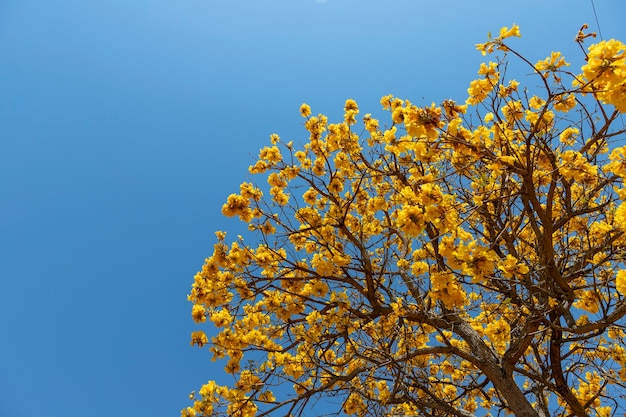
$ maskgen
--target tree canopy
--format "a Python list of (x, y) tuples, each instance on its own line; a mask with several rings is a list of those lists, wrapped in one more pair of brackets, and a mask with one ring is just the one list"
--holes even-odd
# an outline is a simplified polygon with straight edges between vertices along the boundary
[[(227, 241), (226, 231), (217, 231), (217, 244), (194, 279), (189, 299), (193, 304), (192, 315), (196, 323), (212, 322), (211, 338), (202, 329), (193, 333), (191, 344), (207, 348), (233, 378), (229, 386), (210, 381), (191, 395), (193, 404), (182, 411), (182, 416), (296, 416), (312, 413), (366, 416), (481, 416), (485, 415), (609, 417), (625, 409), (621, 400), (626, 394), (626, 208), (626, 149), (623, 113), (626, 109), (626, 45), (616, 40), (595, 41), (584, 25), (576, 37), (585, 64), (575, 71), (558, 51), (534, 63), (510, 46), (511, 38), (521, 36), (515, 24), (476, 48), (494, 59), (479, 65), (478, 78), (470, 83), (467, 100), (461, 104), (450, 100), (424, 107), (390, 95), (380, 101), (389, 117), (380, 120), (361, 112), (355, 100), (346, 100), (343, 120), (332, 124), (324, 114), (313, 115), (308, 104), (300, 107), (309, 140), (300, 145), (274, 136), (248, 171), (263, 181), (241, 183), (239, 193), (230, 195), (221, 210), (226, 217), (238, 216), (252, 232)], [(507, 76), (514, 64), (523, 66), (521, 83)]]

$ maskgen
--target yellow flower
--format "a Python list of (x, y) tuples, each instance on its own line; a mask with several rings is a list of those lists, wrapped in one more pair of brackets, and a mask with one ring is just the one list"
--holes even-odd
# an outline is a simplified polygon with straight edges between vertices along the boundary
[(383, 96), (380, 101), (381, 106), (382, 104), (383, 109), (387, 110), (391, 108), (391, 101), (393, 97), (390, 93), (389, 95)]
[(609, 157), (610, 163), (606, 165), (603, 169), (606, 172), (611, 172), (621, 177), (626, 177), (626, 147), (619, 147), (614, 149), (611, 153)]
[(270, 189), (270, 195), (272, 195), (272, 200), (276, 202), (277, 204), (281, 206), (285, 206), (289, 201), (290, 196), (283, 191), (283, 188), (276, 186), (275, 186)]
[(488, 43), (475, 44), (476, 49), (481, 52), (481, 53), (484, 57), (487, 53), (492, 53), (494, 49), (494, 45), (493, 42), (486, 42)]
[(550, 57), (546, 58), (545, 60), (539, 61), (535, 64), (535, 68), (540, 71), (554, 71), (558, 70), (561, 66), (569, 66), (570, 64), (566, 62), (564, 58), (560, 52), (552, 52)]
[(501, 108), (502, 112), (507, 120), (507, 121), (512, 122), (519, 120), (524, 116), (523, 110), (521, 102), (517, 101), (509, 101)]
[(240, 186), (240, 193), (241, 197), (248, 199), (256, 201), (260, 200), (263, 194), (261, 190), (257, 188), (251, 183), (243, 182)]
[(352, 393), (344, 403), (343, 407), (346, 414), (351, 415), (359, 414), (364, 408), (364, 403), (362, 399), (358, 394)]
[(398, 213), (397, 224), (400, 229), (409, 236), (417, 236), (422, 233), (426, 225), (424, 218), (423, 211), (420, 207), (409, 205), (405, 205)]
[(344, 116), (344, 120), (346, 124), (351, 125), (356, 123), (356, 119), (355, 117), (359, 112), (359, 110), (356, 101), (352, 99), (347, 99), (349, 100), (346, 100), (344, 109), (345, 111)]
[[(590, 85), (591, 89), (587, 88), (586, 92), (593, 90), (599, 99), (606, 103), (614, 105), (616, 109), (623, 112), (626, 111), (626, 45), (616, 40), (612, 39), (608, 41), (602, 41), (589, 47), (589, 51), (587, 63), (581, 69), (583, 72), (582, 76)], [(576, 84), (580, 85), (580, 81)]]
[(503, 319), (498, 320), (489, 322), (486, 327), (484, 332), (494, 344), (505, 343), (509, 341), (510, 331), (510, 327), (508, 323)]
[(248, 222), (252, 219), (253, 216), (252, 211), (249, 206), (249, 199), (237, 194), (232, 194), (227, 198), (227, 202), (223, 205), (222, 210), (222, 214), (228, 217), (238, 215), (243, 221)]
[[(506, 27), (501, 27), (498, 37), (485, 43), (475, 45), (477, 50), (481, 51), (483, 56), (491, 53), (496, 49), (506, 51), (509, 49), (502, 43), (502, 40), (513, 36), (517, 37), (521, 37), (521, 34), (519, 30), (519, 26), (514, 24), (510, 29)], [(491, 36), (489, 33), (489, 39)]]
[(197, 414), (195, 409), (191, 407), (187, 407), (187, 408), (182, 410), (181, 413), (181, 417), (195, 417)]
[(545, 104), (545, 100), (541, 99), (540, 97), (534, 96), (529, 100), (529, 106), (534, 110), (538, 110), (542, 108)]
[(199, 347), (204, 347), (202, 346), (208, 343), (208, 339), (206, 335), (203, 331), (196, 331), (192, 333), (191, 341), (190, 344), (192, 345), (196, 345)]
[(199, 391), (199, 394), (203, 397), (214, 397), (217, 389), (218, 387), (215, 381), (209, 381), (208, 383), (203, 385)]
[(508, 86), (505, 86), (502, 84), (499, 85), (499, 95), (504, 98), (510, 96), (515, 90), (516, 92), (519, 85), (519, 84), (520, 83), (515, 80), (511, 80)]
[(399, 124), (403, 122), (404, 114), (402, 107), (396, 107), (392, 112), (392, 121), (397, 124)]
[(440, 300), (445, 304), (447, 308), (451, 308), (460, 307), (468, 303), (466, 294), (462, 287), (454, 277), (452, 273), (432, 273), (430, 277), (433, 298)]
[(351, 99), (347, 99), (349, 100), (346, 100), (344, 108), (345, 111), (357, 111), (358, 113), (358, 106), (355, 100)]
[(270, 166), (275, 165), (282, 160), (282, 156), (280, 150), (276, 145), (271, 147), (264, 147), (260, 152), (259, 156), (259, 160), (266, 161)]
[(258, 397), (259, 401), (267, 403), (271, 403), (276, 401), (276, 397), (273, 395), (272, 391), (266, 390), (267, 391), (263, 391)]
[(366, 130), (371, 133), (378, 131), (379, 127), (379, 122), (377, 119), (373, 119), (369, 113), (365, 115), (363, 120), (365, 124)]
[(502, 271), (505, 278), (511, 278), (516, 275), (521, 275), (525, 274), (529, 272), (528, 266), (518, 262), (517, 258), (510, 254), (506, 258), (501, 260), (497, 268)]
[(242, 371), (236, 384), (237, 389), (243, 392), (248, 392), (263, 385), (259, 377), (253, 374), (251, 370), (246, 369)]
[(467, 91), (469, 95), (469, 97), (466, 103), (472, 105), (478, 104), (479, 103), (486, 99), (489, 94), (493, 89), (496, 83), (490, 79), (478, 79), (470, 82), (470, 86)]
[(519, 26), (515, 24), (510, 28), (510, 29), (506, 27), (502, 27), (500, 30), (499, 37), (497, 37), (501, 40), (511, 37), (521, 37), (521, 34), (519, 30)]
[(495, 62), (491, 61), (487, 64), (481, 62), (478, 73), (480, 75), (486, 75), (488, 79), (488, 77), (494, 77), (497, 73), (496, 69), (497, 71), (498, 64)]
[(300, 107), (300, 112), (303, 117), (309, 117), (311, 113), (311, 109), (309, 105), (305, 103), (303, 103)]
[(621, 270), (617, 272), (615, 281), (616, 289), (622, 296), (626, 296), (626, 270)]
[(415, 276), (417, 276), (421, 275), (425, 273), (429, 270), (429, 267), (427, 263), (422, 261), (415, 261), (411, 266), (411, 273)]
[(576, 97), (572, 94), (565, 96), (561, 95), (557, 96), (554, 103), (554, 109), (565, 113), (572, 109), (576, 104)]
[(252, 174), (257, 174), (265, 172), (268, 168), (268, 166), (267, 162), (260, 160), (253, 165), (249, 167), (249, 172)]
[(232, 317), (228, 310), (224, 309), (219, 310), (219, 311), (211, 313), (210, 318), (213, 323), (218, 327), (223, 327), (227, 325), (232, 321)]
[(589, 47), (589, 51), (587, 64), (582, 67), (583, 74), (587, 80), (593, 80), (599, 77), (601, 81), (611, 82), (623, 80), (623, 74), (619, 73), (623, 71), (626, 59), (626, 46), (622, 43), (614, 39), (606, 41), (602, 41)]
[(574, 127), (568, 127), (559, 135), (559, 139), (561, 143), (571, 146), (575, 143), (576, 136), (580, 133), (578, 129)]
[(205, 309), (204, 307), (200, 305), (194, 304), (192, 308), (192, 316), (193, 320), (197, 323), (206, 322)]

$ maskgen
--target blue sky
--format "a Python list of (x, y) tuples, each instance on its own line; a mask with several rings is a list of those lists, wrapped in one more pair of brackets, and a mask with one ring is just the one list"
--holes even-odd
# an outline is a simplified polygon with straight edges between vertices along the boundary
[[(462, 101), (483, 57), (472, 46), (486, 40), (486, 33), (517, 22), (524, 36), (513, 44), (535, 61), (555, 50), (580, 58), (573, 36), (583, 22), (597, 29), (591, 1), (566, 0), (510, 2), (496, 1), (248, 0), (159, 0), (57, 1), (0, 0), (0, 382), (0, 416), (46, 416), (175, 416), (188, 404), (187, 395), (209, 379), (220, 378), (223, 364), (211, 363), (209, 353), (189, 346), (190, 332), (195, 329), (186, 297), (194, 274), (211, 251), (216, 229), (238, 229), (237, 222), (221, 218), (220, 209), (227, 195), (237, 190), (257, 152), (275, 131), (287, 140), (306, 140), (298, 108), (303, 101), (332, 118), (340, 117), (345, 98), (355, 98), (364, 112), (378, 113), (380, 96), (390, 93), (425, 105), (451, 97)], [(595, 5), (603, 37), (626, 40), (626, 2), (597, 0)]]

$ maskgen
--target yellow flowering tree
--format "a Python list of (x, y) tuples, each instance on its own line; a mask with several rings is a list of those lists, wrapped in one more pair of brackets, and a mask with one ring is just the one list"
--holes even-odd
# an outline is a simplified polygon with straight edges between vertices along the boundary
[[(495, 59), (480, 66), (478, 79), (470, 83), (466, 102), (421, 107), (400, 98), (385, 95), (380, 102), (390, 116), (384, 122), (367, 114), (360, 118), (356, 101), (346, 100), (343, 120), (332, 123), (322, 114), (314, 115), (305, 103), (300, 110), (309, 139), (302, 146), (283, 142), (274, 134), (249, 172), (263, 180), (243, 183), (222, 207), (224, 216), (238, 216), (252, 232), (227, 241), (226, 232), (218, 232), (213, 252), (195, 277), (189, 298), (196, 323), (211, 322), (218, 330), (193, 332), (192, 344), (208, 348), (232, 378), (232, 384), (220, 385), (211, 380), (191, 395), (193, 403), (182, 411), (182, 416), (278, 416), (332, 413), (362, 416), (481, 416), (485, 415), (610, 417), (620, 411), (620, 398), (626, 394), (626, 190), (623, 179), (626, 175), (625, 129), (622, 114), (626, 109), (626, 45), (613, 39), (586, 46), (590, 36), (582, 28), (576, 40), (583, 47), (585, 64), (573, 71), (558, 51), (533, 64), (509, 45), (509, 38), (521, 36), (515, 25), (476, 48)], [(521, 62), (529, 88), (505, 76), (509, 62)]]

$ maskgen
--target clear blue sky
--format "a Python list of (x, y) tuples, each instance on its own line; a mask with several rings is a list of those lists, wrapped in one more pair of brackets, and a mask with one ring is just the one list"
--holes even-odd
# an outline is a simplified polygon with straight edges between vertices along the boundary
[[(221, 203), (247, 176), (247, 168), (273, 131), (290, 140), (306, 140), (297, 108), (304, 101), (315, 111), (339, 117), (345, 98), (356, 98), (363, 112), (378, 113), (380, 96), (390, 93), (425, 105), (451, 97), (462, 100), (482, 58), (473, 46), (504, 25), (519, 24), (524, 38), (512, 42), (533, 59), (545, 58), (554, 49), (579, 57), (573, 38), (582, 22), (596, 29), (591, 0), (496, 1), (248, 0), (91, 0), (0, 0), (0, 416), (35, 417), (178, 416), (189, 392), (221, 374), (223, 365), (211, 363), (209, 353), (189, 346), (190, 332), (195, 329), (186, 297), (194, 274), (211, 251), (215, 230), (232, 228), (234, 223), (220, 218)], [(603, 37), (626, 40), (626, 1), (595, 0)]]

